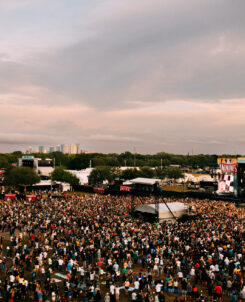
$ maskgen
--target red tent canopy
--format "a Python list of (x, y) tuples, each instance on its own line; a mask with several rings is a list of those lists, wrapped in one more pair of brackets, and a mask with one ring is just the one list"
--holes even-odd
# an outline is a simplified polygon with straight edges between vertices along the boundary
[(101, 194), (105, 193), (105, 189), (101, 188), (93, 188), (93, 191), (96, 193), (100, 193)]
[(31, 200), (35, 201), (37, 198), (37, 196), (32, 194), (26, 194), (26, 200)]
[(8, 193), (10, 194), (5, 194), (5, 200), (9, 200), (8, 199), (12, 200), (16, 198), (16, 194), (14, 194)]

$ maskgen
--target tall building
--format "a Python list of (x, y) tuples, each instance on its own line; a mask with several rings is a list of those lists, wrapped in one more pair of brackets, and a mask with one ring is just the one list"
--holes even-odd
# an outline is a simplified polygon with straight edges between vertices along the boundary
[(39, 146), (39, 150), (38, 148), (39, 152), (40, 153), (47, 153), (47, 151), (46, 147), (42, 146)]
[(61, 147), (61, 152), (65, 154), (76, 154), (80, 153), (81, 149), (80, 148), (80, 144), (62, 144)]
[(77, 152), (77, 154), (81, 153), (81, 149), (80, 144), (76, 144)]
[(31, 154), (32, 152), (32, 147), (30, 146), (28, 146), (25, 153), (27, 154)]
[(61, 147), (62, 146), (58, 145), (55, 147), (55, 151), (60, 152), (61, 152)]
[(61, 152), (65, 154), (69, 154), (70, 152), (70, 148), (69, 144), (62, 144), (61, 147)]
[(77, 152), (77, 145), (75, 144), (71, 144), (69, 145), (70, 149), (69, 152), (70, 150), (69, 154), (76, 154)]
[(49, 153), (51, 153), (55, 152), (55, 147), (50, 147), (49, 149)]

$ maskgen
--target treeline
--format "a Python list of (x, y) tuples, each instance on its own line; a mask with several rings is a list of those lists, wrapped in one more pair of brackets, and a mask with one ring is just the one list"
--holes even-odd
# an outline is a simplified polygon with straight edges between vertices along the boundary
[[(99, 167), (103, 166), (116, 167), (122, 166), (133, 167), (166, 167), (170, 165), (178, 165), (195, 168), (213, 167), (217, 167), (217, 155), (206, 155), (202, 154), (196, 155), (179, 155), (162, 152), (153, 155), (147, 154), (134, 154), (130, 152), (125, 152), (120, 154), (114, 153), (105, 154), (99, 153), (85, 153), (70, 155), (59, 152), (47, 153), (49, 154), (37, 153), (33, 154), (33, 156), (44, 159), (49, 158), (55, 159), (55, 166), (62, 166), (68, 169), (79, 170), (87, 168), (91, 165), (93, 167)], [(0, 154), (0, 168), (6, 168), (10, 165), (18, 163), (18, 158), (22, 157), (22, 153), (19, 151), (6, 154)]]
[(145, 166), (138, 169), (132, 168), (128, 168), (124, 170), (118, 168), (112, 167), (104, 166), (102, 167), (97, 167), (92, 170), (89, 176), (89, 185), (95, 185), (102, 184), (106, 181), (108, 184), (115, 182), (113, 181), (130, 180), (138, 177), (149, 178), (155, 178), (162, 179), (167, 178), (176, 180), (184, 177), (184, 175), (180, 168), (176, 167), (169, 167), (162, 169), (158, 167), (153, 168)]

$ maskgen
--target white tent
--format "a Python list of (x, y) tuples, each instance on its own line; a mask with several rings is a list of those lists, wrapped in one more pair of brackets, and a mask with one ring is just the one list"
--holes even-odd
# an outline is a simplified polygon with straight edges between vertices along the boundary
[(207, 174), (194, 175), (189, 173), (185, 173), (183, 178), (177, 180), (178, 183), (184, 183), (185, 181), (185, 184), (188, 180), (190, 182), (199, 183), (201, 181), (214, 181), (214, 178), (210, 177), (212, 176)]
[(79, 180), (81, 185), (89, 184), (88, 183), (88, 178), (90, 174), (93, 169), (94, 168), (86, 168), (88, 169), (78, 170), (68, 170), (68, 171), (76, 176)]
[(136, 184), (149, 185), (153, 185), (162, 181), (160, 179), (144, 178), (139, 177), (131, 180), (130, 181), (131, 183)]
[(40, 173), (40, 175), (49, 177), (52, 172), (53, 172), (54, 168), (52, 167), (38, 167), (38, 169)]
[[(173, 202), (171, 203), (167, 203), (167, 205), (164, 203), (159, 203), (158, 207), (156, 207), (156, 204), (146, 204), (138, 206), (136, 206), (135, 211), (144, 215), (145, 214), (156, 214), (156, 209), (159, 208), (159, 221), (161, 222), (167, 220), (172, 220), (174, 219), (173, 214), (176, 218), (180, 218), (184, 215), (188, 215), (189, 211), (189, 210), (188, 206), (183, 203), (179, 202)], [(171, 212), (169, 210), (170, 208)]]

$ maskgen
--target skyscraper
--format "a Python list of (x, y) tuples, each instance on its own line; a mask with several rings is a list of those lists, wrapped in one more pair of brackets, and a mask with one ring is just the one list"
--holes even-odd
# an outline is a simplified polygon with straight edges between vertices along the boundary
[(70, 152), (70, 148), (69, 144), (62, 144), (61, 147), (61, 152), (65, 154), (69, 154)]
[(69, 147), (70, 147), (69, 150), (70, 148), (69, 153), (72, 154), (76, 154), (77, 152), (77, 148), (76, 144), (70, 144)]
[(47, 151), (46, 147), (42, 146), (39, 146), (39, 150), (38, 148), (39, 153), (47, 153)]
[(78, 155), (81, 151), (80, 144), (76, 144), (77, 151), (76, 152)]

